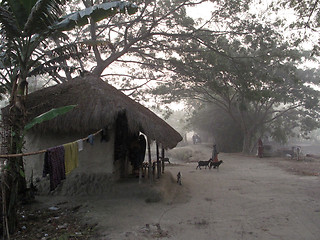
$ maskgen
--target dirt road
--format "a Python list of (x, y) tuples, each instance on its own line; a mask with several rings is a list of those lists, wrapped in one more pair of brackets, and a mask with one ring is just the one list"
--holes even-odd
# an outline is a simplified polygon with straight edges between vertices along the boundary
[[(117, 240), (145, 240), (154, 239), (187, 240), (191, 239), (204, 240), (226, 239), (235, 240), (239, 239), (280, 240), (320, 240), (320, 176), (302, 176), (282, 169), (283, 165), (288, 167), (290, 163), (282, 164), (283, 159), (247, 157), (236, 154), (219, 154), (219, 158), (224, 161), (219, 170), (213, 169), (196, 170), (196, 160), (208, 160), (211, 153), (209, 148), (202, 145), (177, 150), (193, 162), (188, 163), (176, 157), (171, 158), (175, 164), (167, 165), (165, 175), (153, 186), (147, 181), (141, 184), (135, 179), (120, 183), (109, 193), (98, 196), (82, 197), (61, 197), (57, 196), (39, 197), (39, 200), (51, 206), (67, 207), (71, 210), (76, 205), (78, 215), (91, 225), (96, 223), (99, 236), (92, 239)], [(182, 187), (175, 182), (175, 176), (180, 171), (182, 175)], [(295, 168), (300, 165), (294, 164)]]
[(178, 240), (193, 239), (205, 240), (220, 239), (282, 239), (299, 240), (303, 239), (318, 240), (320, 235), (320, 192), (318, 176), (302, 176), (294, 175), (268, 163), (268, 159), (240, 156), (236, 154), (220, 154), (220, 158), (225, 161), (218, 171), (214, 169), (208, 170), (196, 170), (196, 163), (185, 164), (170, 166), (165, 169), (175, 176), (179, 170), (182, 175), (182, 187), (174, 183), (168, 183), (168, 175), (164, 183), (170, 191), (165, 198), (165, 202), (146, 202), (141, 198), (98, 199), (92, 204), (88, 203), (88, 211), (85, 215), (94, 221), (98, 221), (100, 229), (104, 232), (102, 239), (174, 239)]

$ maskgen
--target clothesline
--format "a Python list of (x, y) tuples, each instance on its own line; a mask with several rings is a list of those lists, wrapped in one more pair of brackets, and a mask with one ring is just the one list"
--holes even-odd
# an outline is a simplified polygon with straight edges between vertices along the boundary
[[(48, 150), (46, 148), (45, 150), (41, 150), (34, 152), (26, 153), (12, 154), (8, 154), (0, 155), (0, 158), (6, 158), (15, 157), (19, 157), (35, 155), (39, 154), (44, 153)], [(84, 138), (78, 140), (86, 141), (84, 140), (86, 140), (90, 137), (88, 136), (94, 136), (98, 134), (103, 130), (101, 129), (99, 130), (93, 134), (91, 134)]]

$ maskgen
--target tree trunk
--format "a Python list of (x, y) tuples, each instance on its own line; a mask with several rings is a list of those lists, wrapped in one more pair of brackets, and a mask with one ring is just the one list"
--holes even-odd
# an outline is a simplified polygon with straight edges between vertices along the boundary
[[(22, 81), (19, 85), (17, 93), (13, 99), (11, 103), (9, 115), (9, 119), (8, 123), (11, 129), (13, 135), (11, 139), (10, 150), (10, 154), (17, 154), (22, 153), (24, 142), (24, 135), (23, 133), (25, 124), (26, 114), (25, 103), (25, 99), (27, 95), (27, 85), (26, 81)], [(25, 176), (21, 174), (24, 173), (24, 166), (22, 157), (11, 158), (9, 162), (12, 166), (15, 165), (14, 169), (16, 170), (19, 185), (18, 183), (19, 188), (18, 189), (19, 193), (25, 193), (26, 187), (26, 183)]]
[[(18, 187), (19, 189), (18, 182), (17, 172), (16, 169), (11, 168), (9, 173), (7, 173), (5, 177), (5, 181), (8, 185), (6, 186), (8, 186), (5, 190), (6, 202), (7, 220), (7, 224), (9, 232), (10, 233), (14, 233), (16, 229), (17, 225), (17, 217), (18, 197)], [(11, 158), (9, 161), (12, 162)]]
[(243, 140), (243, 144), (242, 153), (247, 154), (251, 153), (252, 139), (253, 138), (252, 133), (251, 131), (245, 131), (244, 133)]
[[(5, 177), (5, 190), (6, 206), (7, 226), (9, 230), (9, 233), (13, 233), (16, 229), (17, 225), (17, 212), (19, 199), (19, 195), (25, 194), (27, 189), (24, 173), (23, 157), (13, 157), (8, 159)], [(14, 154), (21, 153), (23, 146), (24, 142), (23, 135), (23, 131), (25, 124), (25, 118), (26, 114), (25, 107), (25, 98), (27, 94), (27, 82), (22, 80), (19, 84), (19, 86), (15, 86), (11, 96), (10, 105), (8, 116), (4, 120), (7, 125), (11, 127), (11, 136), (9, 150), (9, 154)]]

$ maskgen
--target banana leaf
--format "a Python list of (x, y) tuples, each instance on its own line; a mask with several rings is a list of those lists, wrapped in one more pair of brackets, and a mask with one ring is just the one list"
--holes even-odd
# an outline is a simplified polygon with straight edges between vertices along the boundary
[(51, 120), (60, 115), (62, 115), (68, 112), (78, 105), (69, 105), (67, 106), (62, 107), (58, 108), (54, 108), (40, 115), (35, 118), (25, 126), (24, 130), (26, 131), (30, 129), (37, 124), (39, 124), (45, 121)]
[(88, 23), (88, 18), (92, 18), (93, 20), (97, 22), (108, 17), (114, 16), (118, 13), (124, 13), (133, 14), (137, 12), (138, 8), (135, 4), (127, 2), (118, 1), (114, 2), (108, 2), (96, 5), (74, 13), (69, 14), (65, 16), (58, 22), (52, 26), (52, 29), (59, 30), (63, 31), (72, 29), (76, 26), (82, 26)]

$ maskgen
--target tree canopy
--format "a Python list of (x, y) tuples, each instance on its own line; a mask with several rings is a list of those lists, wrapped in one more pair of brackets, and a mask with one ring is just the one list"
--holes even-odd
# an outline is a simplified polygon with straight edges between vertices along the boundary
[[(298, 127), (304, 134), (319, 126), (319, 115), (318, 102), (319, 92), (312, 87), (313, 81), (309, 71), (305, 72), (298, 65), (311, 54), (293, 47), (286, 39), (273, 28), (257, 21), (240, 21), (235, 27), (230, 25), (230, 29), (238, 29), (237, 35), (233, 33), (228, 36), (201, 35), (201, 41), (194, 41), (184, 46), (179, 57), (170, 59), (169, 69), (175, 73), (174, 80), (165, 85), (161, 85), (152, 93), (166, 96), (162, 99), (166, 102), (183, 98), (195, 99), (205, 103), (214, 103), (230, 115), (241, 128), (243, 136), (243, 152), (250, 152), (257, 138), (266, 133), (280, 139), (279, 133), (281, 128), (277, 123), (281, 118), (282, 125)], [(244, 33), (239, 36), (239, 28)]]

